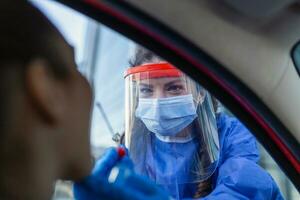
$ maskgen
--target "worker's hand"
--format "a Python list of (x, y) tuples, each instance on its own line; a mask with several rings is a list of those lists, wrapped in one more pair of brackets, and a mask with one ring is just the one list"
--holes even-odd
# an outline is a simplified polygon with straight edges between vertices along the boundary
[[(168, 195), (156, 185), (144, 177), (142, 177), (134, 173), (133, 168), (132, 162), (128, 156), (123, 156), (120, 160), (120, 153), (114, 148), (112, 148), (107, 150), (105, 154), (97, 161), (95, 166), (90, 176), (86, 177), (83, 181), (74, 183), (74, 193), (75, 199), (80, 200), (87, 200), (118, 199), (145, 200), (149, 199), (153, 200), (168, 199)], [(118, 177), (117, 179), (109, 180), (109, 178), (111, 171), (116, 165), (126, 167), (126, 176)]]

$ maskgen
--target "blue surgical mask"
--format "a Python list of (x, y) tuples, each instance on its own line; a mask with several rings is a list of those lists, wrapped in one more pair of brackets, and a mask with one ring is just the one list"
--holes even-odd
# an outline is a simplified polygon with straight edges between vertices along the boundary
[(153, 99), (149, 98), (140, 98), (139, 101), (138, 107), (135, 113), (136, 117), (140, 118), (148, 129), (150, 131), (156, 134), (164, 136), (174, 136), (181, 131), (190, 124), (197, 117), (196, 110), (193, 100), (193, 98), (191, 94), (187, 95), (177, 96), (176, 97), (162, 98)]

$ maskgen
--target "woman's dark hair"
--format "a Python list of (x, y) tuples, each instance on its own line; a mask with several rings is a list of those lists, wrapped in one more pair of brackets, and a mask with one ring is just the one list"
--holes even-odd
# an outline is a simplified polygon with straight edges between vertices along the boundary
[(12, 62), (19, 65), (21, 67), (36, 58), (41, 58), (48, 62), (50, 70), (55, 74), (53, 75), (60, 77), (66, 75), (67, 71), (65, 59), (60, 52), (61, 47), (61, 43), (65, 42), (59, 31), (49, 21), (41, 12), (27, 1), (21, 0), (1, 0), (0, 5), (0, 22), (1, 26), (0, 37), (0, 65), (2, 69), (4, 65), (6, 65)]
[(134, 55), (133, 56), (129, 61), (129, 65), (132, 67), (141, 65), (145, 63), (157, 62), (158, 61), (162, 61), (164, 60), (151, 51), (139, 45), (137, 45), (135, 49)]

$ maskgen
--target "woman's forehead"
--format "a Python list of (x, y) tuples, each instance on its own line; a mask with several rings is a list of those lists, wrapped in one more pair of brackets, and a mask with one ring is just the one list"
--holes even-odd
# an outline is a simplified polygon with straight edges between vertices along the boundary
[(185, 80), (181, 77), (164, 77), (162, 78), (158, 78), (144, 79), (139, 81), (140, 84), (153, 85), (162, 85), (176, 83), (185, 83)]

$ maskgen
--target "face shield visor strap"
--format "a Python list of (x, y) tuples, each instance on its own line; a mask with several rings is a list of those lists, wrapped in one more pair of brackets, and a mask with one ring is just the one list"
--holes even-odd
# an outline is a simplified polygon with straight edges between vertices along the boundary
[(138, 81), (148, 79), (160, 78), (173, 77), (182, 77), (183, 73), (178, 69), (169, 63), (165, 62), (160, 62), (162, 63), (153, 63), (137, 66), (127, 69), (124, 75), (125, 80), (128, 76), (131, 76), (133, 81)]

